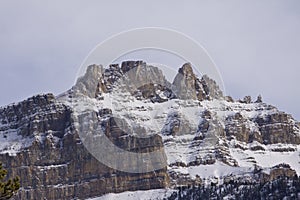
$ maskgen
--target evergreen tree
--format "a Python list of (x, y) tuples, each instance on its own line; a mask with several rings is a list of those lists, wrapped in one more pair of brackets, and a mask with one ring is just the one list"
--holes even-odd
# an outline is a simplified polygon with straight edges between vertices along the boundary
[(20, 187), (19, 177), (18, 176), (12, 179), (5, 181), (5, 178), (7, 174), (7, 170), (3, 169), (2, 164), (1, 162), (0, 164), (0, 200), (6, 200), (10, 198), (17, 192)]

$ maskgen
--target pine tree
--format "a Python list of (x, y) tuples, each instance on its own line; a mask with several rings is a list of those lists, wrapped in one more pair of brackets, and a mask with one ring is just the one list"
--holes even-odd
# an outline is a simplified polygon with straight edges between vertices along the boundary
[(10, 198), (17, 192), (20, 187), (19, 177), (18, 176), (12, 179), (10, 179), (6, 181), (4, 180), (7, 174), (7, 170), (3, 169), (2, 164), (1, 162), (0, 165), (0, 200), (6, 200)]

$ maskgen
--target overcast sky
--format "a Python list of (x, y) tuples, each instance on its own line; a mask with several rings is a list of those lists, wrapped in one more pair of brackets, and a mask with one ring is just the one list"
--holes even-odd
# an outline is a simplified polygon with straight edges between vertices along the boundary
[(80, 65), (89, 52), (99, 43), (112, 35), (132, 28), (149, 27), (163, 27), (179, 31), (193, 38), (199, 43), (203, 45), (215, 62), (223, 78), (227, 94), (237, 99), (247, 95), (255, 96), (262, 94), (264, 101), (276, 106), (280, 109), (292, 114), (300, 121), (300, 109), (298, 105), (300, 101), (299, 87), (300, 57), (300, 1), (295, 0), (243, 1), (186, 1), (190, 3), (175, 3), (175, 1), (106, 1), (73, 1), (40, 1), (23, 1), (1, 0), (0, 8), (0, 106), (22, 100), (35, 94), (49, 92), (58, 94), (70, 88), (73, 84)]

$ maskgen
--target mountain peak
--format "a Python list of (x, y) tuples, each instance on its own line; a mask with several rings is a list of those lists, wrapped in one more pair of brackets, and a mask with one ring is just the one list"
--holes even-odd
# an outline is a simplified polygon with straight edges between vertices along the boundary
[[(122, 85), (126, 85), (126, 89), (130, 89), (130, 93), (135, 94), (140, 93), (145, 94), (145, 91), (137, 91), (147, 89), (146, 93), (152, 95), (141, 95), (145, 98), (156, 96), (158, 95), (154, 90), (166, 92), (166, 100), (170, 98), (204, 100), (219, 99), (223, 97), (223, 94), (216, 82), (205, 75), (199, 79), (194, 72), (191, 63), (185, 63), (178, 70), (178, 72), (172, 84), (167, 81), (162, 70), (155, 66), (149, 65), (145, 62), (141, 60), (134, 61), (132, 60), (121, 62), (121, 68), (119, 64), (111, 64), (108, 68), (104, 68), (100, 65), (96, 65), (96, 64), (88, 66), (85, 75), (79, 78), (76, 84), (73, 88), (76, 94), (81, 94), (93, 98), (102, 98), (101, 96), (105, 93), (112, 92), (113, 88)], [(148, 86), (152, 87), (151, 91), (147, 91), (150, 89)]]
[(207, 75), (205, 75), (200, 79), (194, 74), (193, 69), (191, 65), (191, 63), (185, 63), (180, 69), (179, 67), (178, 73), (175, 78), (173, 82), (178, 98), (185, 99), (196, 99), (201, 101), (204, 100), (219, 99), (223, 97), (223, 94), (219, 87), (214, 80), (210, 79)]
[(104, 70), (102, 65), (98, 65), (94, 64), (88, 66), (86, 71), (84, 75), (77, 80), (76, 84), (72, 88), (75, 94), (82, 94), (87, 96), (91, 98), (93, 98), (95, 97), (95, 93), (97, 89), (99, 81), (101, 78)]
[(123, 61), (121, 65), (121, 69), (123, 73), (125, 73), (134, 68), (138, 66), (146, 66), (146, 63), (144, 61), (140, 60), (136, 61)]
[(194, 77), (194, 73), (192, 68), (191, 63), (185, 63), (180, 69), (179, 67), (178, 73), (182, 74), (183, 75), (193, 75)]

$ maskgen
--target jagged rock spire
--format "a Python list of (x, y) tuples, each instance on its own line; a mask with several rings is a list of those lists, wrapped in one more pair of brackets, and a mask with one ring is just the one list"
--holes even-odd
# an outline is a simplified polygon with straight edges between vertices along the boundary
[(218, 99), (222, 97), (223, 97), (222, 91), (220, 89), (216, 82), (205, 75), (200, 79), (194, 74), (192, 67), (190, 63), (185, 63), (178, 71), (178, 73), (175, 78), (173, 82), (177, 97), (181, 99), (196, 99), (201, 100)]
[(91, 98), (93, 98), (95, 97), (95, 93), (99, 85), (99, 81), (101, 80), (104, 70), (102, 66), (100, 65), (90, 65), (89, 67), (88, 65), (86, 72), (83, 76), (78, 79), (74, 87), (72, 88), (75, 94), (82, 94), (87, 96)]
[(196, 79), (197, 79), (194, 73), (190, 63), (185, 63), (180, 69), (179, 67), (178, 73), (175, 78), (173, 82), (174, 87), (175, 91), (177, 97), (181, 99), (197, 99), (197, 93), (195, 85), (196, 85)]

